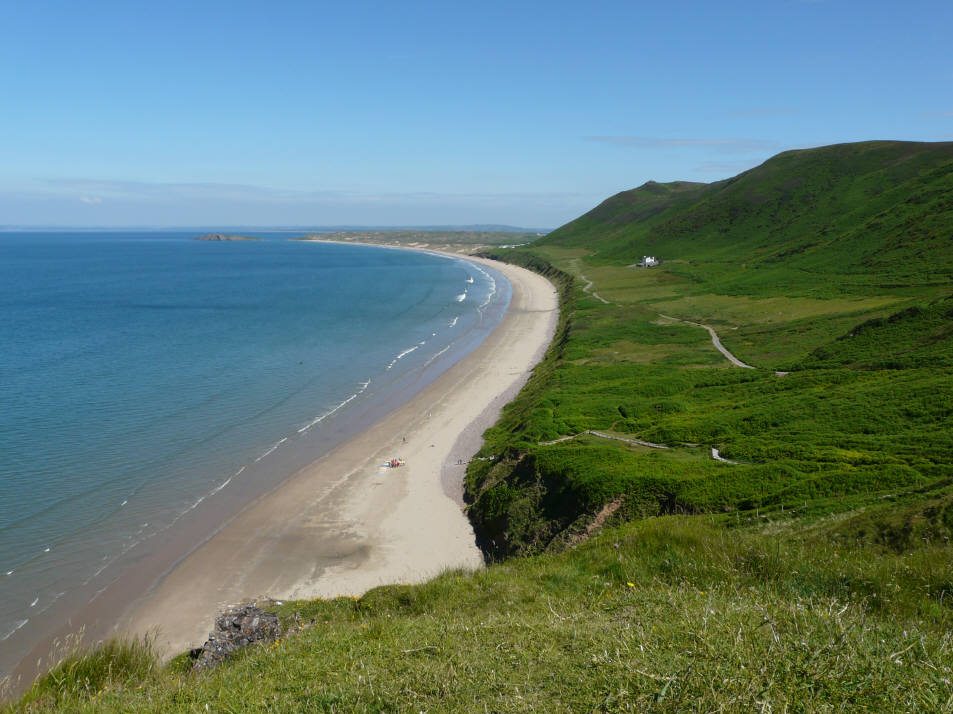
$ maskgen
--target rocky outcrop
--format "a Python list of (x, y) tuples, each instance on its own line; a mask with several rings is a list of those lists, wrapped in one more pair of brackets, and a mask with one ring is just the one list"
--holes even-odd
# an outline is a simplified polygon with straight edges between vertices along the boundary
[(190, 653), (193, 660), (193, 670), (203, 670), (215, 667), (236, 651), (255, 643), (274, 641), (281, 636), (281, 628), (277, 615), (265, 611), (254, 605), (247, 604), (231, 608), (219, 615), (206, 643), (200, 648), (193, 649)]
[(249, 236), (235, 235), (230, 235), (218, 233), (209, 233), (197, 237), (196, 240), (209, 241), (250, 241), (259, 240), (258, 238)]

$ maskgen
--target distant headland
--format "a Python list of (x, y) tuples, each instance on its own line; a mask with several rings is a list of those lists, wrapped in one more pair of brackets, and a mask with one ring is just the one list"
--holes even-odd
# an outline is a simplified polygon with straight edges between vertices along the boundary
[(293, 240), (322, 242), (323, 241), (372, 244), (388, 246), (438, 250), (466, 254), (474, 254), (491, 247), (515, 247), (527, 244), (542, 236), (543, 233), (516, 229), (509, 231), (485, 230), (389, 229), (367, 229), (365, 230), (348, 230), (320, 233), (312, 233)]

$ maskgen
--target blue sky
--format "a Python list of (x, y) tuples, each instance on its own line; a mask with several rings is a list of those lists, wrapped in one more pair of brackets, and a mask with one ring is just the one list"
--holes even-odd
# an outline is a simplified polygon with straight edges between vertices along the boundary
[(936, 141), (953, 139), (953, 3), (825, 0), (761, 0), (757, 2), (556, 2), (407, 3), (100, 1), (0, 2), (0, 225), (399, 225), (501, 223), (535, 227), (556, 227), (612, 194), (652, 179), (713, 181), (733, 175), (785, 149), (876, 138)]

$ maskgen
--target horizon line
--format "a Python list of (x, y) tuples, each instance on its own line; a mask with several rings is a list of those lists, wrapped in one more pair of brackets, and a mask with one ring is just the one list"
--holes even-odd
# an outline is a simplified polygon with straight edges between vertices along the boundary
[(271, 232), (283, 232), (399, 231), (409, 230), (432, 231), (463, 231), (496, 233), (551, 232), (553, 228), (511, 226), (504, 224), (441, 224), (373, 225), (351, 224), (283, 226), (237, 224), (233, 225), (211, 224), (179, 225), (93, 225), (55, 224), (9, 224), (0, 226), (0, 232), (64, 230), (85, 231), (122, 231), (126, 230), (149, 231), (188, 231), (201, 230), (215, 232), (227, 230), (237, 230)]

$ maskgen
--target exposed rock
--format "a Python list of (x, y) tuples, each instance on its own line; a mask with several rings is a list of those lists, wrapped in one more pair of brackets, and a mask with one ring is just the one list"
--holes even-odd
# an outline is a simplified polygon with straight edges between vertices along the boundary
[(190, 653), (193, 660), (193, 670), (203, 670), (215, 667), (236, 651), (257, 642), (267, 642), (275, 640), (282, 634), (277, 615), (265, 611), (254, 605), (247, 604), (230, 608), (219, 615), (206, 643), (200, 648), (193, 649)]

